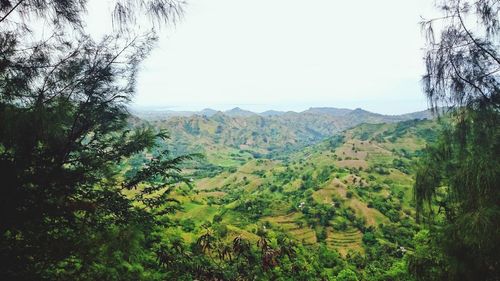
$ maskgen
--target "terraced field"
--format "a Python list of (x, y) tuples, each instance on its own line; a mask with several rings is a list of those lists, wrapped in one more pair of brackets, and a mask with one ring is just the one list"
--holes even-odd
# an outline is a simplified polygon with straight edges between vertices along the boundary
[(212, 198), (221, 198), (225, 196), (226, 194), (225, 192), (217, 191), (213, 191), (211, 192), (200, 192), (192, 196), (191, 195), (192, 200), (197, 201), (206, 200)]
[(356, 198), (352, 198), (349, 202), (349, 206), (353, 209), (355, 210), (357, 216), (361, 217), (366, 219), (366, 225), (371, 226), (377, 226), (381, 223), (385, 223), (388, 222), (387, 218), (377, 210), (372, 208), (369, 208), (366, 203), (363, 202)]
[(287, 215), (281, 216), (266, 217), (261, 220), (266, 221), (270, 223), (274, 227), (289, 234), (293, 238), (302, 243), (311, 245), (317, 242), (316, 236), (316, 232), (311, 228), (303, 224), (303, 221), (299, 220), (303, 217), (298, 213), (292, 213)]
[(300, 244), (307, 245), (323, 244), (345, 256), (351, 251), (364, 253), (362, 228), (372, 227), (374, 235), (381, 241), (390, 241), (391, 237), (387, 238), (380, 225), (395, 227), (403, 219), (407, 225), (414, 220), (411, 189), (414, 181), (410, 173), (397, 163), (410, 165), (417, 153), (412, 149), (420, 147), (421, 140), (413, 141), (407, 148), (399, 139), (415, 139), (415, 132), (398, 131), (398, 136), (394, 139), (392, 132), (400, 129), (394, 124), (380, 124), (371, 129), (368, 125), (345, 132), (341, 141), (327, 141), (273, 158), (255, 158), (244, 150), (235, 149), (219, 155), (223, 158), (230, 157), (235, 161), (221, 168), (218, 174), (195, 178), (193, 184), (194, 190), (176, 195), (186, 208), (173, 216), (182, 225), (187, 218), (196, 221), (195, 230), (190, 232), (197, 234), (204, 232), (207, 226), (227, 227), (225, 238), (228, 242), (239, 234), (251, 241), (257, 241), (262, 234), (273, 240), (284, 234)]
[(312, 229), (306, 226), (306, 227), (299, 228), (288, 230), (288, 231), (292, 237), (293, 237), (303, 244), (310, 245), (317, 243), (316, 232)]
[(355, 228), (350, 228), (344, 231), (337, 231), (330, 227), (327, 230), (327, 235), (326, 242), (328, 246), (339, 251), (340, 254), (344, 256), (349, 252), (349, 250), (355, 251), (360, 253), (364, 253), (364, 250), (362, 246), (362, 238), (363, 234), (359, 230)]

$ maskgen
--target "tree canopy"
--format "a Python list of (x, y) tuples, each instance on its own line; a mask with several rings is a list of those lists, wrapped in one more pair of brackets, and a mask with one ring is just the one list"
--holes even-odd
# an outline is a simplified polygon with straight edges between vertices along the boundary
[[(82, 20), (88, 1), (0, 1), (0, 169), (2, 173), (2, 185), (0, 189), (0, 208), (3, 215), (0, 221), (0, 277), (4, 280), (65, 280), (70, 277), (75, 280), (106, 279), (117, 271), (123, 271), (123, 280), (130, 278), (136, 280), (146, 278), (155, 258), (150, 232), (160, 222), (155, 218), (168, 211), (166, 207), (173, 184), (183, 181), (180, 172), (180, 163), (190, 157), (174, 157), (164, 149), (132, 174), (124, 175), (122, 169), (128, 158), (153, 149), (158, 140), (167, 138), (166, 133), (146, 126), (132, 126), (126, 106), (134, 92), (139, 63), (147, 56), (155, 41), (154, 31), (144, 34), (130, 33), (127, 27), (142, 13), (157, 21), (170, 22), (180, 16), (183, 2), (167, 1), (116, 1), (113, 18), (118, 30), (96, 42), (86, 31)], [(46, 36), (39, 36), (34, 25), (42, 21), (52, 32)], [(138, 256), (142, 257), (138, 262), (140, 269), (127, 269), (123, 263), (129, 263)], [(116, 244), (102, 244), (103, 239), (117, 239)], [(70, 34), (63, 31), (71, 27), (77, 31)], [(110, 259), (111, 254), (123, 257)], [(110, 252), (103, 252), (103, 247), (107, 247)], [(138, 247), (130, 247), (135, 242)]]
[[(429, 148), (416, 177), (415, 192), (418, 214), (423, 214), (431, 230), (429, 244), (442, 250), (443, 255), (439, 261), (430, 261), (435, 267), (427, 265), (414, 267), (415, 273), (423, 280), (429, 280), (429, 273), (438, 268), (437, 273), (432, 278), (438, 280), (494, 280), (500, 275), (499, 260), (500, 244), (498, 238), (500, 234), (500, 193), (498, 187), (500, 167), (500, 130), (499, 126), (500, 76), (499, 33), (500, 5), (498, 1), (481, 0), (473, 1), (448, 0), (439, 2), (438, 6), (442, 12), (442, 17), (425, 21), (422, 24), (427, 34), (428, 42), (425, 59), (427, 67), (427, 72), (423, 79), (425, 91), (432, 107), (436, 109), (442, 104), (449, 107), (446, 117), (450, 120), (441, 133), (440, 140)], [(420, 264), (424, 259), (416, 258), (414, 265)], [(435, 26), (439, 27), (440, 33), (436, 34)]]

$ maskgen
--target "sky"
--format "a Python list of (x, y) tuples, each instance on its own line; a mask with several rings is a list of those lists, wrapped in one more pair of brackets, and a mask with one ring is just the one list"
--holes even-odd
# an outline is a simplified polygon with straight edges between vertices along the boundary
[[(421, 16), (425, 17), (432, 12), (432, 0), (307, 0), (188, 0), (183, 19), (174, 26), (164, 28), (160, 31), (158, 45), (142, 65), (138, 79), (137, 92), (132, 105), (138, 107), (160, 107), (175, 110), (199, 110), (205, 108), (224, 110), (237, 106), (258, 112), (271, 109), (300, 111), (312, 107), (327, 107), (360, 108), (384, 114), (399, 114), (427, 109), (427, 105), (420, 82), (424, 69), (422, 57), (425, 43), (419, 24)], [(103, 24), (100, 16), (104, 11), (90, 8), (90, 28), (102, 28)]]

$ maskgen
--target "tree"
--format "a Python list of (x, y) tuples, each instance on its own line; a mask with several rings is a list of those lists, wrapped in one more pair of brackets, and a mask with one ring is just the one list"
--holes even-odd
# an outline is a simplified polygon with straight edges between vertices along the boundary
[(339, 274), (337, 275), (335, 280), (338, 281), (357, 281), (359, 280), (355, 272), (348, 268), (346, 268), (339, 272)]
[[(442, 0), (438, 2), (438, 7), (443, 13), (442, 17), (423, 21), (422, 26), (428, 42), (425, 59), (427, 73), (423, 76), (423, 83), (424, 89), (432, 108), (436, 110), (440, 106), (450, 106), (456, 109), (465, 107), (467, 109), (485, 109), (489, 108), (498, 110), (500, 101), (500, 82), (499, 78), (500, 56), (498, 52), (498, 44), (500, 26), (499, 15), (500, 9), (498, 1), (492, 0)], [(435, 25), (442, 26), (440, 34), (436, 35)]]
[[(113, 17), (117, 31), (97, 42), (86, 33), (82, 17), (88, 2), (79, 0), (59, 1), (0, 1), (0, 170), (2, 174), (2, 185), (0, 189), (0, 212), (4, 214), (0, 220), (0, 279), (5, 280), (26, 280), (153, 279), (150, 274), (137, 274), (137, 266), (146, 272), (154, 263), (151, 249), (155, 238), (149, 235), (159, 222), (155, 218), (169, 211), (171, 184), (182, 181), (179, 164), (190, 157), (171, 157), (166, 149), (131, 175), (123, 177), (119, 168), (128, 158), (152, 149), (157, 141), (167, 137), (164, 132), (158, 132), (146, 126), (132, 127), (128, 122), (129, 115), (126, 106), (134, 92), (138, 65), (148, 54), (155, 42), (154, 32), (133, 35), (131, 24), (142, 12), (157, 22), (174, 20), (179, 14), (183, 3), (174, 1), (116, 1)], [(48, 36), (38, 36), (33, 26), (42, 21), (47, 29), (54, 31)], [(134, 233), (126, 243), (111, 243), (106, 237), (119, 241), (127, 233)], [(70, 28), (76, 31), (67, 36), (63, 31)], [(138, 263), (124, 267), (119, 261)], [(127, 269), (117, 276), (118, 268)]]
[[(499, 1), (481, 0), (470, 1), (449, 0), (440, 2), (439, 7), (443, 14), (441, 18), (424, 21), (422, 25), (426, 31), (428, 42), (426, 59), (427, 72), (423, 79), (425, 92), (433, 109), (437, 112), (439, 106), (446, 106), (450, 108), (447, 118), (452, 121), (445, 126), (437, 144), (427, 149), (427, 154), (422, 161), (416, 177), (415, 194), (418, 215), (424, 217), (431, 231), (430, 237), (435, 240), (428, 245), (435, 245), (444, 252), (447, 263), (442, 269), (449, 280), (494, 280), (500, 275), (499, 258), (500, 193), (498, 187), (500, 167), (499, 155), (500, 151), (499, 109), (500, 85), (499, 25), (500, 5)], [(436, 37), (434, 28), (437, 22), (442, 26), (440, 35)], [(422, 259), (415, 257), (414, 264), (423, 263)]]
[(442, 268), (446, 267), (442, 252), (441, 252), (439, 247), (432, 244), (436, 242), (436, 240), (432, 238), (428, 230), (422, 230), (416, 234), (414, 238), (416, 247), (409, 265), (409, 271), (415, 275), (421, 280), (427, 280), (431, 281), (436, 280), (444, 280), (448, 279), (446, 273)]

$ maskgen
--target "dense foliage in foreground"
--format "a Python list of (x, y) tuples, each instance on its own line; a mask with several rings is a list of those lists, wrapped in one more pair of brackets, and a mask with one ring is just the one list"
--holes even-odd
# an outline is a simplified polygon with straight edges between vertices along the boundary
[[(237, 145), (241, 136), (247, 140), (260, 135), (257, 131), (226, 135), (229, 153), (193, 172), (185, 162), (189, 157), (171, 156), (164, 140), (166, 135), (156, 128), (132, 126), (125, 106), (133, 93), (138, 65), (151, 49), (154, 38), (151, 34), (132, 36), (130, 23), (134, 23), (138, 12), (144, 12), (154, 20), (167, 21), (177, 16), (182, 7), (182, 1), (118, 1), (113, 16), (120, 32), (95, 41), (86, 32), (81, 17), (86, 9), (86, 1), (16, 1), (2, 0), (0, 5), (0, 168), (3, 177), (0, 192), (0, 279), (8, 280), (297, 280), (497, 280), (499, 273), (499, 142), (499, 75), (498, 37), (500, 8), (494, 0), (447, 0), (440, 6), (446, 22), (437, 42), (431, 20), (423, 24), (428, 30), (429, 46), (426, 57), (427, 73), (424, 79), (424, 88), (433, 107), (451, 106), (450, 125), (436, 138), (432, 121), (411, 121), (394, 124), (362, 125), (319, 144), (302, 149), (288, 149), (267, 155)], [(40, 39), (33, 35), (33, 26), (42, 20), (55, 33)], [(316, 134), (301, 143), (312, 144), (321, 134), (304, 125), (298, 135)], [(480, 32), (468, 28), (465, 16), (475, 16)], [(190, 134), (199, 130), (190, 123), (184, 123)], [(411, 190), (416, 171), (415, 202)], [(187, 176), (190, 189), (180, 184)], [(69, 28), (76, 30), (70, 36), (63, 33)], [(438, 139), (424, 151), (423, 146)], [(331, 128), (321, 128), (320, 132), (330, 132)], [(270, 130), (277, 137), (280, 131)]]
[(424, 77), (424, 89), (430, 103), (434, 107), (444, 104), (451, 106), (452, 123), (441, 135), (439, 141), (429, 147), (416, 177), (415, 194), (418, 214), (424, 219), (429, 230), (430, 237), (423, 246), (420, 257), (414, 261), (413, 272), (421, 280), (497, 280), (500, 275), (500, 191), (499, 187), (500, 173), (500, 162), (499, 158), (500, 146), (500, 77), (499, 73), (500, 63), (499, 45), (500, 25), (500, 7), (498, 1), (482, 0), (475, 1), (457, 0), (447, 0), (438, 6), (443, 17), (424, 21), (423, 26), (427, 34), (428, 43), (426, 50), (426, 73)]
[[(138, 64), (150, 51), (155, 38), (151, 33), (133, 36), (124, 27), (139, 13), (144, 12), (153, 19), (164, 20), (175, 14), (173, 2), (144, 1), (140, 7), (131, 7), (133, 1), (123, 1), (118, 5), (117, 24), (125, 29), (96, 41), (86, 33), (81, 18), (86, 9), (87, 1), (7, 1), (0, 1), (0, 137), (0, 168), (2, 175), (0, 194), (0, 280), (89, 280), (106, 279), (125, 280), (149, 279), (158, 273), (154, 253), (155, 239), (149, 234), (160, 222), (155, 217), (165, 211), (163, 205), (168, 197), (168, 186), (180, 181), (178, 165), (187, 157), (172, 158), (165, 149), (158, 157), (148, 161), (133, 175), (123, 177), (121, 166), (128, 158), (153, 148), (157, 140), (165, 138), (165, 134), (148, 127), (131, 128), (128, 123), (129, 115), (125, 107), (134, 91)], [(36, 34), (34, 25), (44, 22), (46, 30), (54, 30), (50, 35)], [(133, 195), (126, 195), (125, 191), (137, 189)], [(72, 28), (72, 34), (63, 32)]]

